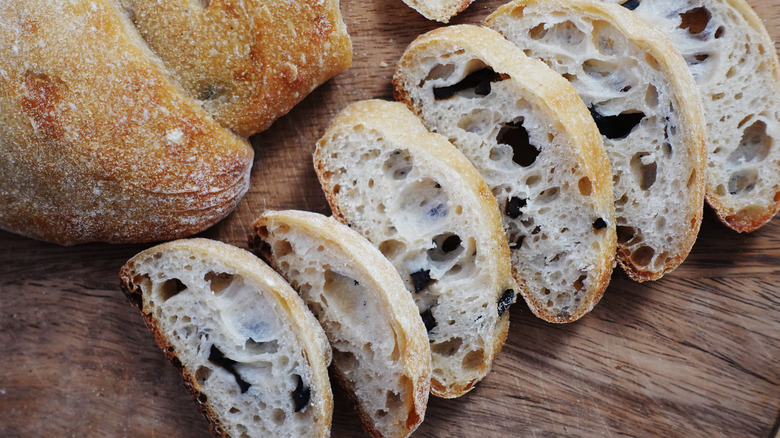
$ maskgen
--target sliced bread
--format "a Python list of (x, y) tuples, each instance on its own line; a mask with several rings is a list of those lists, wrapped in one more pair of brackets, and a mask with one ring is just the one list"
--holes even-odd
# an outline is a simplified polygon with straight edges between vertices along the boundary
[(529, 56), (541, 59), (569, 80), (589, 108), (600, 130), (612, 165), (618, 242), (618, 262), (631, 277), (639, 281), (654, 280), (673, 270), (686, 258), (698, 235), (703, 209), (706, 154), (706, 131), (700, 98), (690, 72), (682, 57), (663, 33), (625, 8), (592, 0), (518, 0), (502, 6), (487, 18), (485, 24), (516, 44)]
[(239, 437), (329, 437), (333, 402), (327, 371), (331, 358), (331, 350), (324, 332), (299, 296), (278, 274), (251, 253), (223, 243), (204, 239), (170, 241), (141, 252), (126, 263), (120, 273), (122, 290), (139, 310), (163, 352), (182, 373), (184, 381), (216, 435)]
[(314, 166), (334, 216), (371, 241), (394, 265), (414, 299), (427, 330), (432, 354), (432, 394), (449, 398), (463, 395), (487, 374), (506, 337), (509, 314), (506, 309), (515, 301), (516, 285), (511, 275), (508, 246), (503, 231), (498, 205), (476, 169), (443, 137), (428, 132), (414, 115), (400, 103), (373, 100), (352, 103), (338, 115), (318, 142), (314, 155)]
[(357, 408), (367, 433), (375, 438), (408, 437), (423, 421), (430, 389), (431, 355), (426, 330), (413, 299), (396, 270), (372, 244), (355, 231), (334, 219), (317, 213), (287, 210), (265, 212), (254, 222), (250, 245), (296, 289), (320, 322), (329, 338), (333, 352), (332, 370), (349, 398)]
[(724, 224), (740, 232), (754, 231), (770, 221), (780, 208), (780, 95), (780, 68), (774, 45), (763, 24), (745, 0), (647, 0), (626, 2), (622, 4), (666, 33), (688, 63), (701, 96), (709, 133), (708, 165), (706, 175), (706, 198)]
[(421, 36), (409, 46), (399, 62), (394, 79), (396, 97), (420, 115), (426, 127), (447, 137), (480, 171), (499, 203), (511, 253), (512, 266), (526, 302), (537, 316), (551, 322), (571, 322), (585, 315), (598, 302), (609, 282), (614, 265), (616, 246), (614, 209), (610, 167), (599, 133), (585, 105), (568, 82), (541, 62), (525, 57), (521, 51), (492, 30), (476, 26), (462, 25), (438, 29)]
[(444, 23), (448, 23), (450, 19), (467, 8), (475, 0), (403, 0), (407, 5), (414, 9), (426, 18), (430, 20), (435, 20)]

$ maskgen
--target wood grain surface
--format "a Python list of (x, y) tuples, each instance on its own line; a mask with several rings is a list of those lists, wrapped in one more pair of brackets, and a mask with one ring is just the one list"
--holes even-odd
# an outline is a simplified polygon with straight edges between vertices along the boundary
[[(511, 327), (507, 342), (488, 377), (466, 396), (455, 400), (431, 399), (425, 421), (414, 437), (602, 436), (767, 437), (775, 435), (780, 412), (780, 218), (749, 236), (726, 230), (707, 207), (700, 237), (686, 263), (659, 282), (637, 284), (617, 270), (601, 303), (581, 321), (567, 325), (551, 325), (534, 318), (521, 302), (511, 308)], [(95, 244), (64, 248), (0, 232), (0, 437), (209, 437), (207, 426), (181, 382), (179, 374), (158, 349), (136, 310), (130, 307), (118, 287), (118, 270), (127, 259), (149, 245), (117, 246)], [(350, 102), (368, 98), (391, 98), (391, 78), (395, 64), (411, 39), (441, 24), (427, 21), (398, 0), (342, 0), (342, 9), (354, 43), (354, 66), (321, 87), (264, 133), (253, 138), (256, 152), (251, 189), (233, 215), (202, 235), (244, 247), (251, 223), (266, 208), (293, 208), (329, 213), (310, 163), (314, 145), (333, 116)], [(355, 414), (337, 391), (332, 437), (364, 437)], [(780, 0), (748, 0), (766, 24), (774, 40), (780, 39)], [(478, 0), (453, 23), (479, 23), (503, 1)]]

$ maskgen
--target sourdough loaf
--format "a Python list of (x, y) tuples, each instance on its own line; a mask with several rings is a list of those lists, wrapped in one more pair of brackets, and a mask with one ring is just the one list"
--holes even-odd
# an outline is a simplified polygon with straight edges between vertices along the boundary
[(219, 123), (240, 135), (247, 136), (266, 129), (279, 117), (285, 114), (316, 87), (351, 64), (352, 46), (340, 13), (338, 0), (307, 1), (299, 0), (191, 1), (169, 0), (115, 0), (120, 2), (144, 39), (190, 96), (198, 101)]
[(5, 2), (0, 9), (0, 204), (0, 228), (44, 240), (65, 244), (98, 241), (122, 243), (162, 240), (193, 234), (217, 222), (231, 211), (248, 188), (253, 152), (248, 143), (220, 126), (173, 82), (148, 50), (115, 1), (101, 0), (42, 1), (42, 0)]
[(359, 412), (365, 431), (374, 438), (408, 437), (424, 419), (430, 387), (431, 354), (425, 327), (413, 299), (396, 270), (376, 248), (358, 233), (332, 218), (314, 212), (289, 211), (266, 211), (254, 222), (250, 245), (296, 289), (319, 321), (329, 338), (333, 352), (332, 371)]
[(662, 30), (684, 57), (691, 70), (701, 96), (709, 134), (708, 162), (706, 174), (706, 191), (707, 201), (726, 225), (740, 232), (754, 231), (770, 221), (780, 208), (780, 84), (780, 68), (774, 45), (763, 24), (745, 0), (643, 0), (620, 3)]
[(219, 242), (203, 239), (185, 239), (166, 243), (141, 252), (123, 266), (120, 273), (122, 290), (139, 310), (163, 352), (180, 371), (187, 386), (216, 435), (226, 437), (329, 437), (333, 403), (327, 371), (331, 358), (331, 350), (324, 332), (298, 295), (277, 273), (256, 257), (244, 250)]
[(682, 57), (663, 33), (628, 10), (617, 5), (587, 0), (518, 0), (505, 5), (489, 16), (485, 23), (519, 46), (527, 55), (541, 59), (569, 80), (589, 108), (601, 132), (612, 166), (618, 241), (618, 262), (631, 277), (639, 281), (658, 279), (678, 266), (687, 256), (697, 237), (702, 217), (706, 158), (706, 131), (700, 98), (691, 74)]
[(507, 244), (497, 204), (489, 189), (472, 165), (443, 137), (428, 132), (414, 115), (400, 103), (373, 100), (352, 103), (338, 115), (318, 142), (314, 155), (315, 168), (335, 218), (348, 225), (373, 243), (394, 265), (414, 299), (427, 330), (432, 354), (432, 394), (442, 397), (457, 397), (467, 392), (487, 374), (493, 361), (504, 342), (508, 328), (508, 308), (515, 300), (516, 285), (512, 278)]
[(601, 297), (609, 282), (614, 265), (616, 237), (610, 166), (598, 131), (586, 107), (568, 82), (541, 62), (525, 57), (521, 51), (492, 30), (475, 26), (461, 25), (438, 29), (421, 36), (408, 47), (398, 64), (394, 80), (396, 97), (418, 114), (428, 128), (445, 136), (475, 165), (491, 188), (500, 206), (511, 253), (512, 267), (526, 302), (537, 316), (551, 322), (571, 322), (589, 312)]

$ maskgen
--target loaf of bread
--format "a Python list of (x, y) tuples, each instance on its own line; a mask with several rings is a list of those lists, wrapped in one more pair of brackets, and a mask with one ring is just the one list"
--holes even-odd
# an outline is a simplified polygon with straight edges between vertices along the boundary
[(247, 136), (266, 129), (279, 117), (285, 114), (316, 87), (351, 64), (352, 46), (336, 0), (306, 1), (298, 0), (198, 1), (164, 0), (115, 0), (120, 2), (144, 39), (190, 96), (198, 101), (222, 125), (241, 135)]
[(444, 23), (448, 23), (450, 19), (467, 8), (475, 0), (403, 0), (407, 5), (414, 9), (426, 18), (430, 20), (435, 20)]
[(204, 239), (185, 239), (162, 244), (139, 253), (122, 267), (120, 274), (122, 290), (139, 310), (163, 352), (182, 373), (184, 381), (216, 435), (226, 437), (329, 437), (333, 403), (327, 368), (331, 358), (331, 350), (324, 332), (301, 299), (285, 280), (259, 259), (248, 252), (223, 243)]
[(418, 114), (429, 129), (445, 136), (475, 165), (491, 188), (500, 206), (510, 249), (513, 270), (525, 300), (536, 315), (550, 322), (571, 322), (589, 312), (601, 297), (610, 280), (614, 265), (616, 247), (615, 222), (610, 166), (600, 135), (585, 105), (568, 82), (539, 61), (528, 58), (516, 47), (492, 30), (472, 25), (461, 25), (437, 29), (418, 38), (407, 48), (398, 65), (394, 79), (396, 97)]
[(180, 237), (201, 231), (226, 216), (248, 189), (253, 153), (249, 143), (224, 129), (176, 85), (150, 53), (116, 2), (107, 0), (83, 0), (61, 1), (29, 0), (6, 2), (0, 10), (0, 191), (0, 228), (35, 238), (65, 244), (95, 241), (117, 242), (146, 242)]
[(709, 134), (708, 165), (706, 175), (706, 198), (724, 224), (740, 232), (754, 231), (770, 221), (780, 207), (780, 67), (774, 45), (761, 20), (744, 0), (647, 0), (626, 2), (622, 4), (665, 32), (689, 65), (701, 96)]
[(445, 138), (427, 131), (416, 117), (400, 103), (373, 100), (352, 103), (338, 115), (318, 142), (314, 155), (315, 169), (335, 218), (348, 225), (377, 246), (396, 268), (415, 301), (428, 333), (432, 355), (431, 393), (440, 397), (457, 397), (467, 392), (487, 374), (506, 337), (509, 314), (506, 309), (515, 301), (516, 285), (512, 277), (508, 249), (496, 200), (474, 167)]
[(376, 248), (358, 233), (332, 218), (315, 213), (299, 211), (265, 211), (254, 224), (250, 245), (296, 289), (322, 325), (330, 341), (333, 352), (332, 371), (349, 398), (357, 408), (366, 432), (374, 438), (408, 437), (423, 421), (430, 390), (431, 356), (426, 330), (413, 299), (396, 270)]
[(706, 156), (706, 131), (700, 98), (691, 74), (682, 57), (663, 33), (628, 10), (617, 5), (588, 0), (518, 0), (502, 6), (484, 22), (521, 48), (529, 56), (541, 59), (569, 80), (589, 108), (602, 135), (612, 166), (618, 241), (618, 262), (633, 279), (640, 281), (657, 279), (676, 268), (687, 256), (698, 235), (703, 209)]

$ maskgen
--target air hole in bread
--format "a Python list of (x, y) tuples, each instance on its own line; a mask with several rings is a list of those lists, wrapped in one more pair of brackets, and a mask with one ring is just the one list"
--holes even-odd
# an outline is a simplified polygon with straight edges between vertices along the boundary
[(259, 342), (250, 337), (245, 341), (244, 350), (252, 354), (276, 354), (279, 348), (277, 340), (265, 341)]
[(697, 173), (696, 169), (693, 169), (690, 175), (686, 185), (687, 188), (692, 188), (696, 182), (697, 178)]
[(583, 196), (590, 196), (592, 193), (592, 183), (590, 179), (586, 176), (581, 178), (578, 182), (578, 187), (579, 193)]
[[(481, 61), (475, 60), (471, 63), (477, 63), (483, 67), (469, 74), (459, 82), (450, 86), (438, 87), (433, 87), (433, 93), (435, 100), (439, 100), (448, 99), (456, 95), (462, 97), (472, 99), (487, 96), (491, 91), (491, 83), (504, 79), (501, 75), (497, 74), (494, 70), (487, 66)], [(468, 65), (466, 69), (470, 70)]]
[(198, 100), (205, 101), (210, 100), (214, 100), (225, 94), (226, 87), (219, 85), (209, 85), (201, 90), (198, 94)]
[(408, 150), (394, 150), (383, 164), (383, 170), (386, 174), (391, 176), (395, 180), (401, 180), (406, 178), (406, 177), (413, 168), (413, 160)]
[(212, 371), (210, 368), (203, 366), (199, 366), (195, 373), (195, 379), (199, 384), (203, 384), (206, 380), (208, 380), (212, 373)]
[[(533, 39), (543, 39), (548, 43), (558, 45), (566, 45), (573, 46), (578, 45), (584, 41), (586, 35), (572, 22), (567, 20), (550, 26), (545, 26), (544, 31), (541, 35)], [(538, 26), (530, 31), (532, 32), (539, 27)]]
[(178, 278), (174, 278), (167, 280), (160, 285), (159, 291), (159, 295), (164, 302), (172, 298), (177, 295), (181, 292), (187, 289), (186, 285)]
[(546, 189), (539, 193), (539, 195), (536, 199), (537, 203), (544, 204), (552, 202), (559, 198), (560, 194), (560, 190), (559, 187), (551, 187)]
[(618, 69), (617, 64), (610, 62), (594, 59), (588, 59), (583, 62), (582, 66), (585, 73), (592, 77), (597, 79), (601, 79), (606, 77), (610, 75)]
[(753, 190), (758, 180), (758, 171), (754, 168), (750, 168), (746, 169), (743, 169), (736, 172), (731, 175), (728, 182), (728, 190), (731, 195), (743, 194)]
[(272, 420), (275, 424), (280, 426), (284, 424), (286, 416), (286, 413), (281, 409), (278, 408), (273, 411), (271, 418)]
[(396, 393), (388, 390), (386, 394), (386, 406), (388, 411), (393, 412), (397, 412), (403, 408), (404, 403), (401, 394)]
[(529, 188), (530, 188), (538, 184), (541, 180), (541, 176), (539, 175), (531, 175), (526, 178), (525, 183)]
[(630, 162), (630, 166), (633, 174), (641, 189), (644, 190), (648, 190), (655, 183), (657, 174), (657, 164), (654, 155), (646, 152), (635, 153)]
[(482, 369), (485, 365), (485, 355), (484, 350), (480, 349), (476, 350), (473, 350), (464, 355), (462, 360), (462, 364), (465, 368), (473, 370), (478, 370)]
[(391, 260), (395, 258), (401, 253), (405, 251), (405, 244), (397, 240), (393, 239), (389, 239), (381, 242), (378, 246), (378, 248), (383, 255), (387, 258)]
[(429, 249), (427, 252), (429, 259), (435, 262), (445, 262), (453, 260), (459, 256), (464, 250), (461, 239), (458, 235), (451, 233), (443, 233), (433, 237), (434, 248)]
[(224, 369), (234, 376), (236, 382), (242, 394), (247, 392), (251, 385), (242, 378), (236, 368), (238, 362), (226, 356), (217, 346), (212, 344), (209, 351), (208, 361)]
[(457, 353), (461, 346), (463, 342), (463, 338), (456, 337), (443, 342), (431, 344), (431, 351), (436, 354), (447, 357), (452, 356)]
[(504, 144), (510, 146), (512, 150), (512, 161), (517, 164), (523, 167), (529, 167), (535, 162), (540, 152), (538, 148), (530, 143), (529, 135), (527, 131), (523, 126), (523, 119), (522, 117), (509, 123), (503, 124), (499, 130), (496, 139), (499, 144)]
[(204, 276), (205, 281), (209, 282), (210, 289), (214, 294), (218, 294), (224, 290), (232, 284), (234, 280), (234, 275), (227, 273), (218, 273), (211, 271)]
[(628, 243), (633, 241), (637, 234), (637, 230), (633, 227), (627, 226), (617, 226), (616, 229), (617, 239), (619, 243), (624, 244)]
[(492, 129), (495, 120), (498, 116), (494, 111), (480, 108), (471, 111), (461, 117), (458, 121), (457, 126), (467, 132), (476, 134), (480, 136), (484, 136), (488, 134), (489, 129)]
[(342, 371), (345, 375), (349, 375), (353, 370), (357, 369), (359, 364), (357, 359), (353, 353), (349, 351), (343, 350), (337, 348), (333, 348), (333, 361)]
[(645, 117), (644, 113), (635, 110), (625, 111), (617, 115), (605, 116), (598, 111), (595, 106), (588, 107), (601, 134), (609, 139), (621, 139), (627, 137), (631, 132), (641, 121)]
[(294, 411), (299, 412), (303, 410), (308, 404), (310, 400), (311, 392), (310, 388), (304, 384), (303, 379), (300, 375), (296, 375), (297, 383), (296, 387), (291, 395), (293, 403)]
[(587, 280), (587, 275), (583, 274), (577, 278), (573, 284), (574, 289), (578, 291), (580, 291), (584, 290), (584, 285), (586, 278)]
[(726, 78), (730, 79), (731, 78), (735, 76), (736, 76), (737, 72), (736, 68), (732, 66), (733, 67), (730, 67), (726, 73)]
[(430, 332), (436, 327), (437, 323), (431, 309), (428, 309), (423, 312), (420, 315), (425, 326), (427, 332)]
[(657, 107), (659, 103), (659, 100), (657, 88), (653, 84), (649, 84), (646, 90), (645, 95), (644, 101), (648, 107), (653, 108)]
[(436, 80), (446, 80), (451, 76), (455, 69), (455, 65), (451, 64), (437, 64), (429, 73), (423, 81)]
[(634, 251), (631, 255), (631, 260), (638, 266), (647, 266), (652, 261), (655, 251), (651, 246), (643, 245)]
[(701, 35), (704, 31), (711, 18), (711, 13), (704, 7), (697, 7), (680, 14), (681, 22), (678, 28), (687, 30), (690, 35)]
[(728, 159), (728, 164), (733, 165), (740, 165), (746, 163), (763, 161), (768, 156), (772, 143), (772, 139), (766, 132), (767, 125), (762, 120), (757, 120), (747, 128), (743, 132), (739, 145), (730, 155)]
[(511, 197), (507, 199), (505, 207), (504, 212), (509, 218), (513, 219), (517, 218), (523, 214), (522, 210), (527, 204), (527, 200), (523, 198), (517, 197)]

